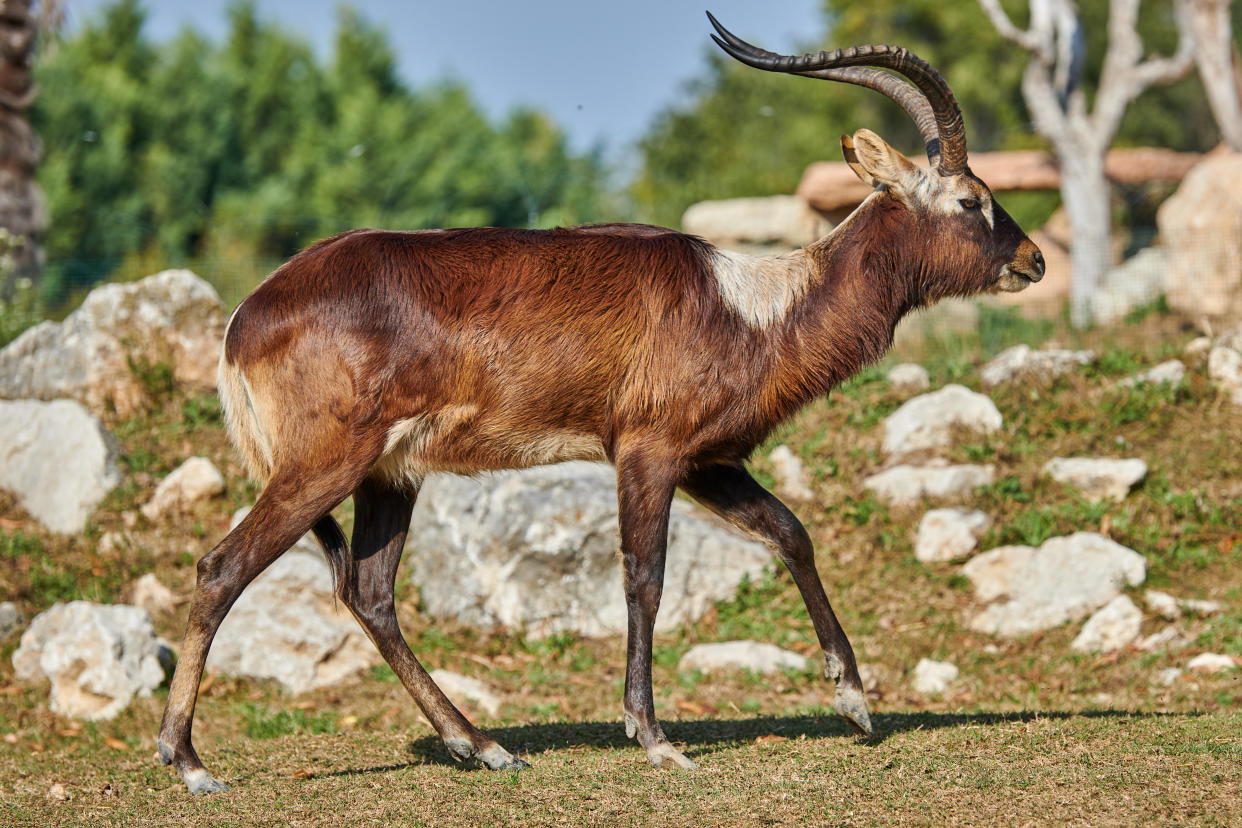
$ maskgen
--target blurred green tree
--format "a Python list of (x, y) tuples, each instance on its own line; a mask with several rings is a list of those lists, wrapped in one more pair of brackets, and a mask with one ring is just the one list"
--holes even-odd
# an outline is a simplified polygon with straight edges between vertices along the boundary
[(608, 177), (600, 151), (574, 154), (557, 126), (537, 111), (514, 111), (499, 126), (490, 123), (461, 83), (441, 82), (412, 90), (399, 79), (395, 54), (383, 31), (346, 6), (341, 9), (331, 59), (321, 62), (306, 43), (258, 17), (253, 1), (243, 0), (229, 8), (229, 35), (218, 45), (188, 31), (169, 43), (152, 43), (143, 35), (144, 15), (138, 0), (118, 0), (72, 35), (60, 37), (39, 59), (38, 78), (46, 92), (32, 114), (47, 151), (41, 174), (50, 212), (45, 292), (53, 301), (127, 267), (143, 274), (157, 267), (218, 261), (259, 263), (264, 270), (314, 239), (362, 225), (402, 229), (470, 225), (537, 226), (603, 219)]

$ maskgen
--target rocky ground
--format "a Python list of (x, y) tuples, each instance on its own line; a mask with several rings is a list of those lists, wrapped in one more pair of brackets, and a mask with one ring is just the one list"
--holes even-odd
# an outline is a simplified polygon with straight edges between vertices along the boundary
[[(669, 568), (678, 574), (656, 643), (656, 709), (700, 764), (711, 764), (718, 722), (743, 735), (725, 764), (771, 761), (769, 742), (808, 738), (849, 766), (902, 761), (902, 750), (940, 749), (883, 723), (920, 722), (957, 734), (933, 742), (958, 752), (1005, 741), (1004, 723), (1070, 719), (1065, 736), (1044, 732), (1026, 747), (1036, 757), (1086, 735), (1094, 716), (1206, 715), (1238, 760), (1242, 677), (1242, 335), (1203, 341), (1173, 317), (1153, 311), (1121, 326), (1080, 336), (1013, 318), (998, 337), (965, 337), (908, 348), (807, 409), (755, 455), (752, 470), (784, 496), (810, 529), (826, 589), (856, 648), (883, 748), (829, 747), (841, 740), (808, 618), (786, 573), (691, 509)], [(177, 377), (167, 350), (146, 360), (130, 357), (122, 394), (76, 393), (87, 427), (100, 432), (99, 500), (65, 525), (43, 515), (38, 474), (31, 493), (0, 486), (0, 622), (0, 799), (30, 821), (69, 820), (80, 805), (108, 815), (152, 796), (176, 797), (179, 782), (151, 762), (168, 658), (178, 647), (198, 559), (257, 495), (227, 445), (215, 396)], [(588, 761), (638, 766), (642, 752), (625, 748), (619, 723), (561, 739), (556, 728), (619, 720), (624, 652), (607, 595), (617, 587), (606, 480), (568, 466), (573, 483), (496, 479), (427, 497), (398, 579), (399, 612), (412, 648), (473, 719), (513, 734), (513, 748), (598, 755)], [(327, 574), (312, 544), (289, 555), (241, 601), (204, 681), (195, 735), (205, 759), (248, 787), (266, 785), (236, 752), (303, 756), (277, 765), (290, 781), (391, 763), (394, 769), (446, 758), (421, 715), (330, 595)], [(468, 607), (444, 602), (445, 581), (478, 589)], [(1197, 744), (1208, 736), (1169, 719), (1167, 738)], [(455, 537), (475, 551), (473, 570), (443, 552)], [(98, 605), (138, 604), (148, 616), (101, 614)], [(1113, 730), (1099, 748), (1137, 762)], [(115, 663), (91, 673), (87, 658), (107, 652)], [(1142, 744), (1160, 744), (1160, 720), (1154, 718)], [(510, 612), (542, 599), (544, 610), (524, 617)], [(572, 489), (589, 494), (556, 511)], [(1220, 788), (1205, 776), (1200, 800)], [(701, 549), (716, 557), (696, 570)], [(350, 506), (337, 510), (348, 530)], [(95, 645), (79, 646), (88, 627)]]

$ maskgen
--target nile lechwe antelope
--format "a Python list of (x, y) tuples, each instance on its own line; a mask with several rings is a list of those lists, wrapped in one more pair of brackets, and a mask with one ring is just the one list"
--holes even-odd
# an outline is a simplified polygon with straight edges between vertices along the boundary
[[(867, 129), (841, 139), (847, 162), (874, 191), (844, 222), (805, 250), (761, 259), (718, 249), (698, 238), (647, 225), (616, 224), (538, 231), (487, 228), (399, 232), (362, 229), (317, 242), (275, 271), (233, 312), (219, 366), (219, 387), (231, 437), (265, 490), (247, 517), (201, 560), (187, 629), (157, 741), (161, 761), (173, 764), (192, 793), (226, 790), (204, 767), (190, 740), (202, 665), (217, 627), (244, 587), (309, 529), (324, 544), (337, 591), (457, 759), (475, 758), (490, 769), (518, 769), (526, 765), (472, 725), (439, 690), (405, 644), (394, 610), (394, 580), (420, 484), (432, 470), (468, 474), (579, 459), (608, 461), (616, 467), (628, 626), (623, 721), (653, 764), (695, 765), (668, 742), (654, 714), (651, 681), (652, 632), (661, 595), (671, 497), (678, 487), (719, 515), (771, 544), (790, 570), (809, 612), (835, 688), (835, 708), (859, 733), (871, 733), (871, 723), (852, 649), (823, 592), (807, 533), (790, 511), (746, 473), (744, 460), (775, 426), (885, 352), (902, 315), (947, 296), (1018, 290), (1043, 277), (1043, 256), (968, 167), (963, 117), (948, 86), (933, 67), (899, 46), (862, 46), (792, 58), (760, 50), (728, 32), (713, 19), (717, 43), (737, 60), (760, 69), (862, 85), (896, 100), (918, 125), (932, 165), (922, 170)], [(350, 544), (328, 511), (352, 495), (356, 514)]]

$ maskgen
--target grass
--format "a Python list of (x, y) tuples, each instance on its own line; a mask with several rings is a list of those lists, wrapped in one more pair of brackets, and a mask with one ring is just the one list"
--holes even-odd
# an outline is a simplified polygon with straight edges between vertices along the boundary
[[(702, 766), (696, 774), (648, 767), (619, 724), (625, 644), (564, 634), (538, 639), (426, 618), (404, 568), (398, 578), (398, 611), (407, 639), (425, 665), (478, 677), (504, 701), (496, 717), (463, 703), (465, 713), (534, 765), (530, 772), (495, 774), (456, 766), (388, 666), (378, 665), (333, 686), (292, 697), (269, 682), (208, 675), (196, 718), (195, 742), (211, 769), (235, 787), (229, 796), (195, 800), (151, 757), (166, 690), (137, 699), (112, 722), (76, 723), (48, 711), (45, 688), (16, 682), (10, 660), (17, 638), (0, 641), (0, 800), (4, 825), (145, 824), (229, 825), (356, 824), (787, 824), (1242, 824), (1242, 672), (1184, 676), (1166, 686), (1159, 674), (1203, 651), (1242, 654), (1242, 413), (1214, 390), (1201, 364), (1191, 364), (1183, 386), (1117, 389), (1116, 381), (1178, 353), (1192, 335), (1156, 306), (1126, 327), (1083, 334), (997, 310), (976, 334), (920, 345), (889, 360), (921, 360), (937, 385), (953, 380), (979, 389), (978, 366), (996, 351), (1020, 341), (1096, 350), (1097, 364), (1050, 383), (1019, 383), (990, 390), (1006, 421), (997, 434), (965, 436), (946, 456), (950, 461), (993, 463), (998, 480), (959, 500), (889, 507), (861, 489), (860, 479), (882, 467), (881, 421), (904, 401), (876, 365), (799, 414), (751, 458), (758, 479), (774, 483), (768, 452), (784, 442), (804, 461), (816, 498), (792, 505), (815, 541), (820, 577), (866, 671), (877, 737), (858, 742), (832, 714), (832, 686), (821, 677), (818, 646), (797, 590), (782, 567), (748, 583), (697, 621), (656, 637), (653, 673), (657, 710), (670, 737)], [(155, 401), (141, 416), (107, 422), (118, 440), (125, 478), (78, 536), (52, 535), (0, 493), (0, 594), (30, 618), (60, 599), (124, 600), (131, 580), (152, 571), (183, 600), (192, 593), (196, 560), (224, 535), (232, 511), (257, 496), (227, 445), (214, 396), (185, 396), (148, 365)], [(994, 520), (983, 545), (1032, 544), (1075, 531), (1100, 531), (1146, 557), (1149, 579), (1129, 594), (1141, 608), (1145, 587), (1224, 602), (1223, 613), (1177, 621), (1178, 648), (1087, 656), (1068, 650), (1080, 623), (1013, 641), (971, 632), (972, 591), (955, 564), (924, 565), (913, 556), (912, 535), (925, 507), (957, 504), (986, 511)], [(1143, 457), (1150, 464), (1147, 479), (1122, 503), (1091, 504), (1040, 473), (1051, 456)], [(678, 661), (694, 644), (732, 639), (769, 641), (811, 657), (813, 669), (771, 675), (680, 673)], [(162, 477), (193, 454), (208, 456), (226, 476), (226, 494), (183, 513), (152, 523), (139, 513)], [(962, 673), (944, 696), (923, 696), (910, 686), (913, 667), (923, 657), (953, 661)], [(189, 609), (184, 602), (154, 623), (166, 639), (178, 641)], [(1147, 613), (1142, 634), (1158, 633), (1170, 623)], [(336, 513), (348, 530), (353, 513), (347, 504)], [(48, 799), (55, 782), (72, 798)]]

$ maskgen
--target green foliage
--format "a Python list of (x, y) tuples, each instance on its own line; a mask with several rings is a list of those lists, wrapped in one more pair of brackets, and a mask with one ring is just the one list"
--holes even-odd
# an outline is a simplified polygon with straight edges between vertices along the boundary
[(321, 734), (332, 734), (337, 732), (337, 716), (330, 712), (315, 714), (300, 709), (275, 711), (259, 703), (250, 702), (237, 705), (235, 709), (244, 721), (246, 736), (255, 739), (271, 739), (298, 733)]
[[(0, 348), (8, 344), (27, 329), (41, 321), (44, 317), (41, 300), (29, 279), (18, 280), (12, 297), (7, 300), (0, 298)], [(0, 270), (0, 282), (2, 282), (4, 273)]]
[(188, 31), (169, 43), (150, 43), (143, 33), (145, 15), (137, 0), (119, 0), (44, 51), (36, 70), (43, 93), (31, 115), (46, 150), (40, 177), (51, 215), (44, 294), (55, 300), (118, 269), (146, 272), (161, 266), (193, 263), (207, 274), (263, 271), (313, 240), (358, 226), (410, 229), (444, 226), (496, 225), (520, 227), (578, 223), (604, 218), (600, 182), (606, 180), (600, 152), (573, 154), (561, 130), (539, 112), (518, 110), (498, 125), (490, 124), (463, 85), (448, 82), (410, 90), (397, 76), (395, 53), (383, 30), (346, 7), (340, 11), (332, 58), (320, 61), (306, 42), (258, 18), (253, 2), (240, 2), (230, 9), (228, 36), (218, 45)]

